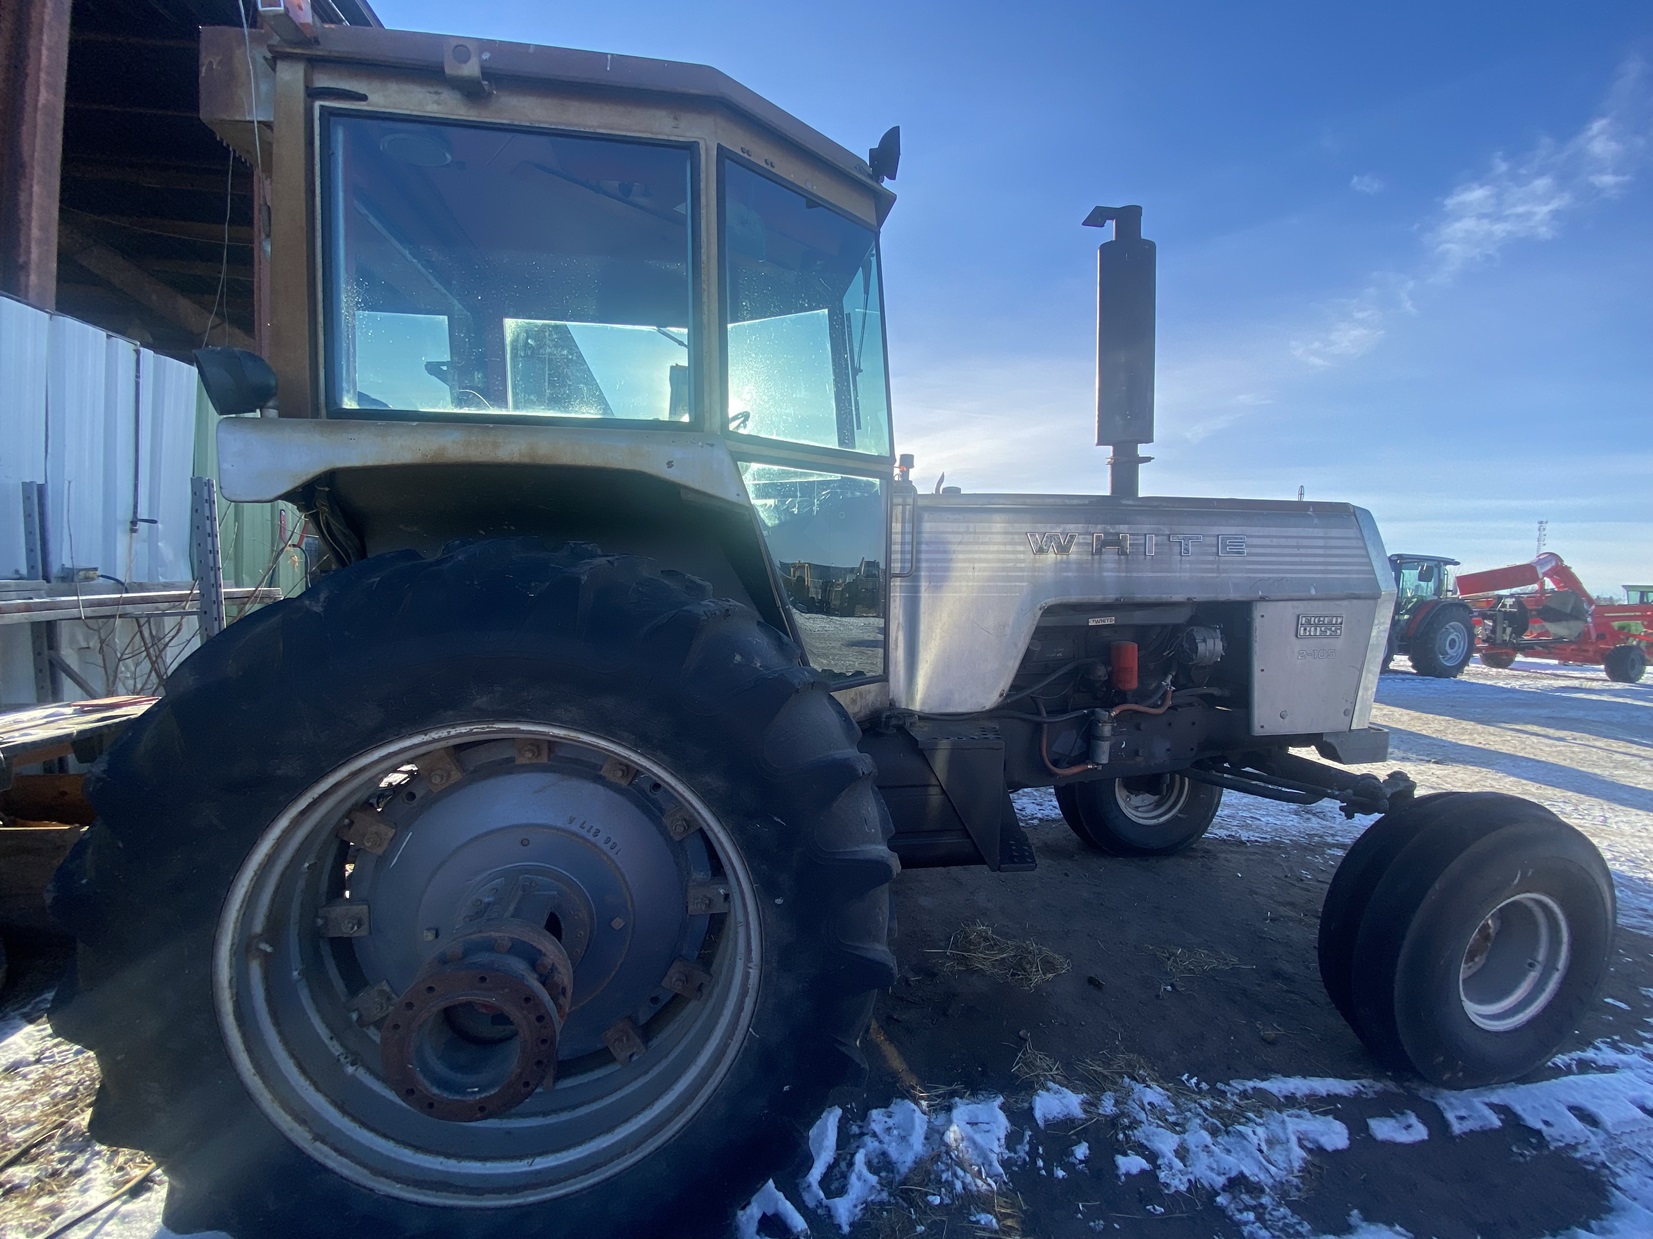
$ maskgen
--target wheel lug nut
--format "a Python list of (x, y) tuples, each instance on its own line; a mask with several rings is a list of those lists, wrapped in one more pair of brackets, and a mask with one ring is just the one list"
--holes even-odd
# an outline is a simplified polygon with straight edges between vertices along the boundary
[(501, 954), (507, 954), (511, 948), (511, 941), (509, 937), (502, 935), (494, 937), (492, 945), (495, 952)]

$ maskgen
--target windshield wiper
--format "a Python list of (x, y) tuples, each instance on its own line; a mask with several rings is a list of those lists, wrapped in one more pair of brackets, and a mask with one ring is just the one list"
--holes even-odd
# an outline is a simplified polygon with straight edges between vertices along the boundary
[(689, 345), (686, 339), (681, 339), (669, 330), (663, 327), (656, 326), (655, 330), (666, 338), (677, 344), (684, 349), (688, 349)]

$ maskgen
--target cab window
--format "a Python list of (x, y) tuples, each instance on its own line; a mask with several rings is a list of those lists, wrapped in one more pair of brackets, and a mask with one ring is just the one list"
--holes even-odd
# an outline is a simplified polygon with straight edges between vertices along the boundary
[(891, 449), (877, 232), (800, 193), (727, 158), (722, 165), (722, 244), (726, 325), (728, 428), (735, 433), (798, 444), (887, 456)]

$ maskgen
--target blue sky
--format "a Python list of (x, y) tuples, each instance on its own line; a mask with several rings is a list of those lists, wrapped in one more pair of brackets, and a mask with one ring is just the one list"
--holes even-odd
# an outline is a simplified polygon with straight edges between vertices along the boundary
[(1144, 493), (1347, 499), (1372, 508), (1391, 548), (1447, 554), (1480, 568), (1531, 557), (1537, 520), (1549, 520), (1549, 541), (1599, 593), (1653, 578), (1653, 7), (1641, 3), (1555, 4), (1077, 4), (668, 4), (558, 5), (512, 0), (460, 9), (434, 0), (374, 0), (386, 24), (711, 63), (849, 147), (863, 151), (892, 123), (902, 124), (905, 153), (883, 248), (898, 450), (915, 452), (924, 484), (941, 472), (969, 490), (1086, 491), (1106, 489), (1105, 452), (1092, 444), (1095, 232), (1078, 223), (1095, 203), (1141, 202), (1160, 257), (1158, 441), (1142, 477)]

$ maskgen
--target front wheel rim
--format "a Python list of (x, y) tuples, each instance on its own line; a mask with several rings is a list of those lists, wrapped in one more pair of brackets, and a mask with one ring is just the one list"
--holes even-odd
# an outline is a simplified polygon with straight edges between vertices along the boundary
[(1509, 1032), (1530, 1024), (1549, 1006), (1562, 986), (1571, 960), (1572, 936), (1569, 920), (1560, 905), (1551, 897), (1530, 891), (1500, 903), (1483, 919), (1465, 948), (1459, 972), (1459, 996), (1466, 1015), (1478, 1028), (1495, 1033)]
[[(226, 1049), (253, 1101), (299, 1148), (353, 1182), (390, 1196), (426, 1204), (488, 1208), (550, 1199), (595, 1185), (635, 1164), (676, 1136), (721, 1085), (745, 1041), (756, 1003), (761, 952), (755, 887), (739, 849), (723, 824), (687, 785), (644, 755), (606, 737), (562, 727), (512, 722), (443, 727), (389, 741), (333, 770), (287, 807), (262, 834), (238, 872), (220, 917), (214, 952), (215, 1000)], [(536, 887), (576, 969), (601, 981), (578, 981), (556, 1082), (498, 1117), (464, 1124), (429, 1118), (404, 1106), (382, 1077), (372, 999), (375, 983), (398, 993), (435, 930), (438, 940), (504, 893), (520, 901), (524, 881)], [(343, 821), (365, 802), (384, 803), (383, 817), (402, 822), (379, 854), (339, 839)], [(369, 931), (346, 937), (315, 930), (339, 904), (369, 903)], [(455, 1026), (468, 1042), (491, 1039), (460, 1020)], [(584, 985), (593, 991), (583, 1029), (580, 1005)], [(670, 914), (657, 911), (671, 883)], [(626, 1019), (640, 1038), (627, 1042)]]

